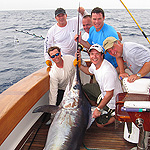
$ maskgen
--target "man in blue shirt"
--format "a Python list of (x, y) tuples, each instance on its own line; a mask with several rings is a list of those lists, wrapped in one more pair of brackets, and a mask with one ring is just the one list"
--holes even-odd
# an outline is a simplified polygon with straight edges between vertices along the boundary
[[(105, 17), (104, 12), (101, 8), (97, 7), (95, 8), (91, 11), (92, 21), (93, 26), (90, 28), (89, 37), (87, 41), (84, 41), (81, 37), (80, 35), (79, 38), (79, 42), (85, 47), (89, 49), (91, 45), (95, 44), (99, 44), (99, 45), (103, 46), (103, 42), (107, 37), (112, 36), (116, 38), (117, 39), (118, 39), (118, 35), (114, 28), (111, 26), (104, 23)], [(116, 58), (112, 56), (108, 53), (105, 54), (105, 59), (108, 60), (116, 69), (118, 66), (116, 60)]]

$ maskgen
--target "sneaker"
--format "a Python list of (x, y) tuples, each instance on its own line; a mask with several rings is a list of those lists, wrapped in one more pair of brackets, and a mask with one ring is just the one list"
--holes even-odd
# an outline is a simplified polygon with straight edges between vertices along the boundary
[(46, 125), (50, 125), (52, 122), (55, 116), (55, 114), (51, 114), (50, 118), (51, 119), (47, 121), (46, 124)]
[(51, 119), (45, 123), (47, 124), (45, 125), (50, 125), (52, 123), (52, 119)]

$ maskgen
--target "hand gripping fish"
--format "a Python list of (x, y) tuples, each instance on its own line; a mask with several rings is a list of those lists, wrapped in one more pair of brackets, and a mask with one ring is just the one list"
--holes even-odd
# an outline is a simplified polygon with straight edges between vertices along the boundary
[(71, 89), (66, 92), (66, 90), (61, 104), (62, 105), (61, 107), (48, 105), (45, 106), (41, 106), (35, 109), (34, 112), (47, 112), (54, 113), (56, 110), (57, 112), (55, 115), (54, 119), (49, 129), (49, 130), (46, 143), (44, 150), (79, 150), (83, 140), (85, 132), (87, 128), (87, 127), (91, 125), (91, 118), (92, 114), (91, 110), (91, 106), (88, 101), (84, 95), (82, 91), (81, 83), (79, 73), (78, 66), (77, 66), (75, 78), (72, 85)]

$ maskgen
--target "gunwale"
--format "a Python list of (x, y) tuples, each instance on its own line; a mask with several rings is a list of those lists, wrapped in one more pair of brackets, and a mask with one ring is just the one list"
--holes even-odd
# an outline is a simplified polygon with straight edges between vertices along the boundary
[(49, 89), (49, 77), (47, 69), (47, 67), (46, 67), (37, 71), (21, 80), (12, 86), (2, 93), (0, 95), (0, 146), (8, 136), (21, 120), (35, 104)]

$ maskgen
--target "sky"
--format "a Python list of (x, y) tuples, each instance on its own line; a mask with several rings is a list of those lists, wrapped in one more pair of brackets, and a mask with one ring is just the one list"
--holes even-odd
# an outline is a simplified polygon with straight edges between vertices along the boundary
[[(7, 10), (40, 10), (51, 9), (55, 9), (59, 7), (61, 7), (65, 9), (77, 9), (79, 5), (79, 1), (80, 2), (80, 6), (84, 7), (86, 9), (92, 9), (97, 6), (102, 8), (103, 9), (124, 9), (124, 7), (120, 1), (121, 0), (0, 0), (0, 11)], [(128, 9), (150, 9), (150, 0), (122, 0), (122, 1)]]

